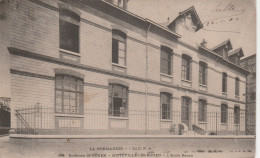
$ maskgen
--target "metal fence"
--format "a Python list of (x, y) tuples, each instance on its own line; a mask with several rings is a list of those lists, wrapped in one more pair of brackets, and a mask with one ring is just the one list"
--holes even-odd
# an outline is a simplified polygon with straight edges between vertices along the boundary
[(219, 111), (208, 111), (203, 114), (197, 111), (189, 112), (185, 114), (181, 111), (171, 111), (170, 116), (163, 120), (162, 112), (150, 110), (147, 111), (141, 110), (128, 109), (127, 116), (125, 115), (110, 116), (108, 110), (100, 109), (85, 109), (83, 114), (72, 114), (56, 113), (54, 108), (47, 108), (39, 106), (28, 108), (20, 108), (15, 110), (16, 122), (13, 123), (17, 134), (26, 134), (59, 135), (243, 135), (246, 133), (245, 120), (246, 118), (245, 111), (239, 111), (239, 113), (229, 112), (224, 114)]

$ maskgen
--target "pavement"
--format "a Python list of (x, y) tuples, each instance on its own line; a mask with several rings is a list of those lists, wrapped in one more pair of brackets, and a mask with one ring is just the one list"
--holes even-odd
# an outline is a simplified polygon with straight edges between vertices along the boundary
[(214, 158), (254, 158), (255, 148), (255, 139), (246, 139), (242, 138), (230, 139), (204, 139), (198, 138), (194, 139), (190, 138), (155, 138), (157, 139), (149, 138), (129, 138), (125, 139), (113, 138), (99, 138), (83, 139), (71, 138), (63, 139), (65, 138), (37, 139), (31, 139), (29, 138), (25, 139), (13, 138), (9, 140), (9, 135), (5, 136), (0, 136), (0, 158), (43, 158), (76, 157), (114, 157), (137, 158), (144, 157), (148, 158), (152, 157), (163, 158), (180, 158), (184, 157), (189, 158), (209, 158), (207, 157)]

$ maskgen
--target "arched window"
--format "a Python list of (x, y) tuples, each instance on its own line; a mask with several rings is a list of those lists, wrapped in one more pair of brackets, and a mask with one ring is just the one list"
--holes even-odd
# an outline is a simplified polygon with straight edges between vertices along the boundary
[(198, 121), (202, 122), (206, 122), (207, 114), (206, 116), (207, 112), (207, 101), (202, 99), (199, 99), (198, 114)]
[(59, 24), (60, 44), (60, 48), (63, 49), (74, 52), (79, 53), (79, 30), (80, 16), (74, 12), (68, 9), (64, 8), (60, 7), (62, 8), (59, 8)]
[(116, 84), (109, 84), (109, 114), (110, 116), (127, 117), (128, 115), (128, 87), (122, 85)]
[(239, 82), (240, 82), (239, 78), (235, 78), (235, 95), (238, 96), (239, 96), (239, 90), (240, 90), (239, 86)]
[(55, 77), (55, 91), (56, 113), (75, 114), (83, 114), (83, 92), (84, 94), (83, 85), (83, 79), (71, 75), (65, 74), (56, 74)]
[(187, 55), (183, 54), (182, 57), (182, 79), (187, 80), (191, 80), (191, 57)]
[(172, 65), (172, 49), (169, 48), (164, 46), (161, 46), (161, 55), (160, 68), (160, 72), (168, 75), (171, 75), (172, 71), (171, 69)]
[(225, 104), (221, 104), (221, 123), (227, 123), (228, 111), (228, 106)]
[(227, 74), (226, 73), (222, 73), (222, 91), (223, 93), (227, 93)]
[(160, 106), (161, 112), (161, 119), (171, 119), (171, 99), (172, 95), (168, 93), (164, 92), (163, 92), (160, 94), (161, 98), (161, 108)]
[(205, 85), (207, 84), (207, 64), (203, 62), (200, 61), (199, 64), (199, 83)]
[(121, 31), (117, 30), (113, 29), (115, 30), (112, 30), (112, 62), (119, 65), (124, 66), (126, 65), (126, 34)]

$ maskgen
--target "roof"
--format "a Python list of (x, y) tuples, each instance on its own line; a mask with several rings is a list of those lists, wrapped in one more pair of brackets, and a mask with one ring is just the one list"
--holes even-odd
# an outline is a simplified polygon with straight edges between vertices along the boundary
[(242, 67), (233, 63), (230, 61), (226, 59), (222, 58), (223, 57), (217, 54), (211, 50), (205, 47), (201, 46), (199, 46), (199, 49), (203, 49), (204, 50), (210, 54), (213, 55), (224, 62), (224, 63), (228, 64), (228, 65), (233, 67), (234, 68), (238, 69), (239, 70), (243, 73), (247, 75), (250, 73), (249, 71)]
[(214, 50), (213, 51), (223, 46), (228, 45), (229, 46), (229, 50), (233, 49), (232, 48), (232, 45), (230, 41), (230, 39), (228, 39), (215, 46), (210, 50)]
[(172, 26), (176, 21), (179, 17), (181, 17), (186, 14), (189, 13), (191, 14), (193, 23), (197, 26), (196, 31), (200, 30), (203, 26), (203, 25), (196, 11), (194, 6), (193, 6), (189, 8), (184, 11), (179, 13), (179, 14), (168, 26), (168, 28), (171, 28)]
[[(133, 13), (128, 11), (128, 10), (123, 9), (120, 7), (111, 3), (106, 1), (107, 0), (99, 0), (102, 2), (103, 2), (107, 5), (117, 9), (119, 11), (121, 11), (120, 16), (122, 17), (123, 15), (124, 14), (132, 16), (132, 17), (140, 20), (144, 23), (149, 23), (147, 24), (152, 25), (158, 28), (159, 29), (163, 30), (178, 38), (179, 38), (182, 36), (174, 32), (167, 27), (161, 25), (147, 18), (143, 18)], [(90, 1), (86, 1), (93, 5), (95, 4), (92, 2), (94, 2), (98, 3), (99, 1), (93, 0), (92, 1), (88, 0)], [(114, 11), (113, 14), (119, 15), (120, 14), (115, 13)]]
[(228, 55), (229, 57), (235, 55), (236, 53), (239, 57), (243, 57), (244, 55), (242, 48), (237, 48), (239, 49), (236, 49), (230, 52), (229, 53)]
[(252, 55), (247, 57), (242, 59), (241, 61), (240, 59), (240, 62), (244, 62), (252, 58), (256, 58), (256, 54), (254, 54)]

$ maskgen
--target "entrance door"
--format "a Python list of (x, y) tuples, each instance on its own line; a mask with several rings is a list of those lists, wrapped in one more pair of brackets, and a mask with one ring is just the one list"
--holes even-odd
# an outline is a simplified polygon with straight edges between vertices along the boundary
[(181, 119), (182, 123), (186, 124), (189, 129), (190, 121), (189, 123), (190, 117), (190, 98), (184, 97), (182, 99), (181, 117)]

